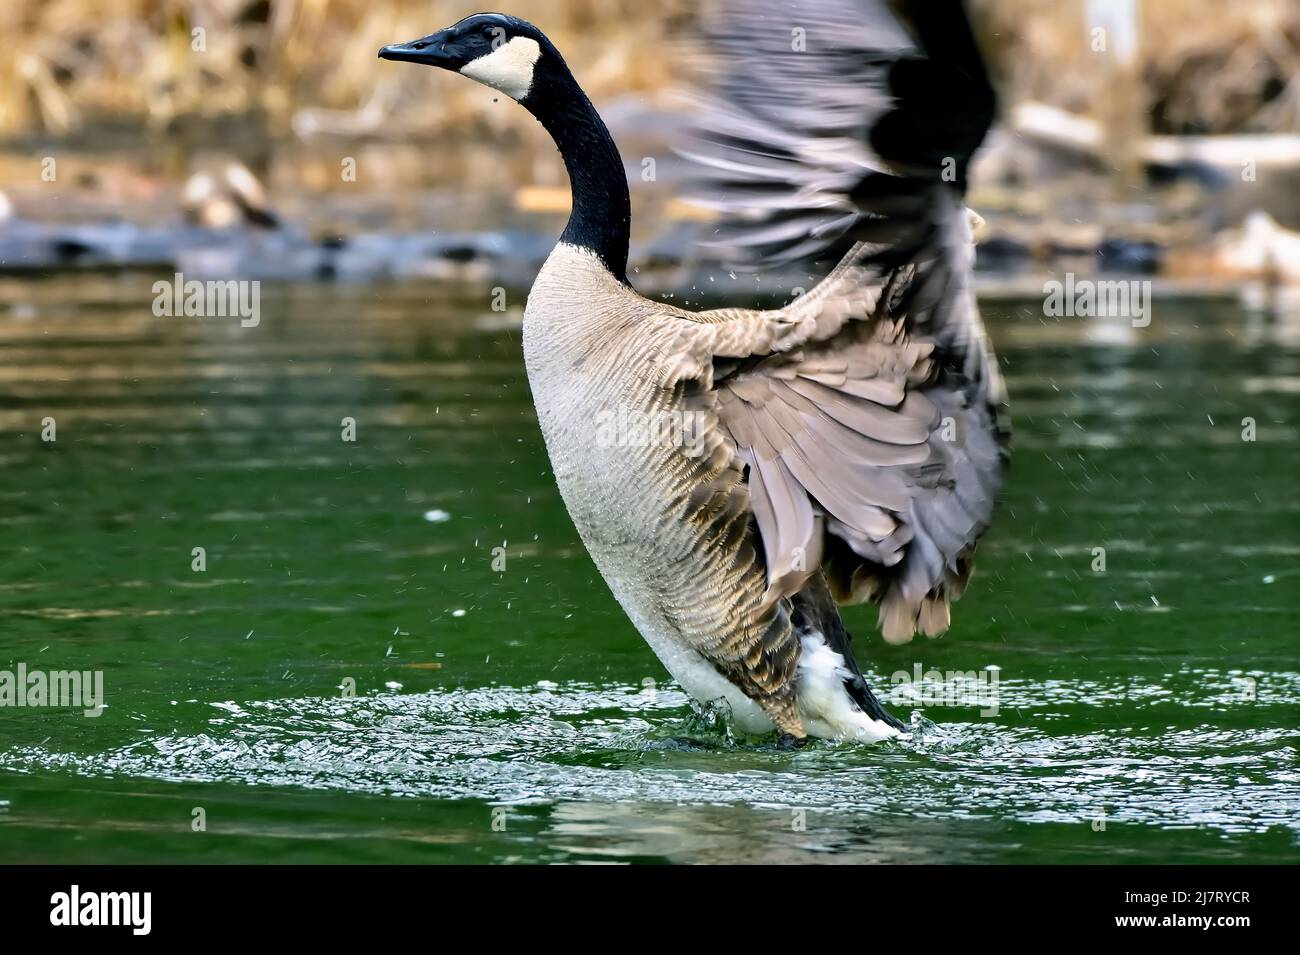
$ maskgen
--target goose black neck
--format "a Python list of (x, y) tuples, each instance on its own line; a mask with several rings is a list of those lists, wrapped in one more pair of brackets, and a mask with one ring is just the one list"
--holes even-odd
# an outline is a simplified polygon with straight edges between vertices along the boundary
[(622, 160), (612, 137), (592, 104), (557, 54), (550, 50), (537, 65), (533, 85), (523, 103), (551, 134), (566, 166), (572, 191), (572, 213), (560, 241), (593, 252), (617, 279), (626, 283), (630, 220), (630, 200)]

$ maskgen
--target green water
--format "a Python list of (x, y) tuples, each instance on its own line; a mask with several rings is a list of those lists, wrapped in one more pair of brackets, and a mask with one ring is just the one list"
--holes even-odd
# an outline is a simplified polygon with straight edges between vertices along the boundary
[[(796, 752), (729, 735), (709, 714), (696, 716), (613, 602), (582, 549), (552, 484), (523, 379), (519, 334), (482, 289), (437, 286), (263, 288), (261, 324), (153, 317), (149, 277), (0, 281), (0, 669), (102, 670), (107, 708), (95, 719), (74, 708), (0, 708), (0, 861), (1084, 861), (1295, 861), (1300, 833), (1300, 526), (1297, 502), (1300, 320), (1249, 314), (1230, 302), (1156, 301), (1151, 327), (1135, 330), (1116, 320), (1044, 319), (1037, 302), (985, 304), (1013, 400), (1017, 446), (1005, 502), (981, 550), (977, 577), (945, 639), (889, 648), (874, 636), (871, 612), (849, 610), (864, 667), (887, 692), (894, 672), (999, 670), (995, 715), (969, 704), (894, 707), (933, 722), (908, 741), (867, 747), (819, 742)], [(56, 442), (40, 440), (44, 417), (56, 419)], [(343, 418), (356, 419), (356, 441), (341, 440)], [(192, 570), (193, 548), (206, 548), (206, 571)], [(1242, 418), (1255, 419), (1256, 441), (1242, 441)], [(1105, 547), (1106, 572), (1093, 571), (1095, 547)]]

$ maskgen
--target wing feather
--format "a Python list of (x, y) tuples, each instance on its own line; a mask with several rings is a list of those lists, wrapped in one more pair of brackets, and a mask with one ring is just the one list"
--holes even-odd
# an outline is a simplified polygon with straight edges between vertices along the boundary
[(725, 214), (715, 242), (740, 265), (766, 266), (803, 259), (839, 259), (856, 240), (877, 243), (887, 261), (902, 262), (931, 240), (935, 191), (964, 192), (968, 165), (996, 112), (996, 97), (960, 0), (724, 0), (705, 24), (709, 56), (703, 72), (712, 79), (712, 95), (700, 103), (694, 143), (685, 153), (703, 169), (696, 199)]

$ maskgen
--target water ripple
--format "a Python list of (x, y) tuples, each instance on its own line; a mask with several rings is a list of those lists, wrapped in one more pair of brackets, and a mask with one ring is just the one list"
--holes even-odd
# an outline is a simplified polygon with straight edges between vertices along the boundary
[[(1030, 823), (1129, 823), (1162, 828), (1202, 827), (1227, 832), (1262, 832), (1280, 826), (1300, 836), (1300, 732), (1293, 727), (1245, 728), (1195, 721), (1177, 727), (1103, 726), (1054, 736), (1037, 726), (978, 719), (934, 725), (902, 742), (871, 747), (821, 742), (790, 752), (763, 740), (734, 739), (705, 716), (691, 716), (677, 690), (649, 692), (617, 685), (549, 684), (524, 688), (494, 687), (333, 699), (309, 698), (240, 703), (188, 704), (213, 710), (203, 731), (150, 736), (121, 747), (86, 756), (28, 745), (0, 754), (0, 767), (22, 771), (58, 769), (94, 776), (132, 776), (172, 782), (220, 782), (445, 799), (473, 799), (518, 806), (582, 802), (722, 806), (740, 803), (772, 809), (933, 819), (982, 817)], [(1201, 671), (1170, 674), (1178, 693), (1156, 683), (1073, 681), (1003, 686), (1003, 706), (1020, 713), (1067, 702), (1103, 712), (1107, 701), (1138, 696), (1165, 707), (1158, 722), (1173, 723), (1169, 707), (1232, 706), (1233, 674)], [(1260, 682), (1274, 687), (1253, 705), (1279, 710), (1294, 694), (1300, 675), (1284, 673)], [(1195, 686), (1204, 698), (1188, 699)]]

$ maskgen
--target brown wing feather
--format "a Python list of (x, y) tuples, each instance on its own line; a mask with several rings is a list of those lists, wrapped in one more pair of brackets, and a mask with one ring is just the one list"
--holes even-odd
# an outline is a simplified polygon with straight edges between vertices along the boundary
[[(769, 264), (850, 252), (817, 288), (784, 308), (769, 312), (734, 309), (690, 315), (674, 311), (660, 364), (664, 386), (705, 415), (726, 464), (699, 489), (703, 502), (743, 492), (741, 513), (709, 503), (701, 513), (726, 515), (736, 550), (722, 552), (744, 621), (702, 652), (785, 726), (797, 725), (791, 690), (800, 648), (790, 622), (802, 591), (819, 588), (822, 572), (839, 599), (878, 601), (883, 635), (893, 642), (942, 631), (970, 572), (970, 554), (991, 513), (1005, 461), (1005, 395), (969, 291), (970, 237), (963, 201), (966, 166), (992, 118), (995, 100), (959, 0), (758, 0), (726, 3), (712, 34), (721, 83), (697, 155), (713, 172), (706, 194), (727, 215), (719, 239), (741, 262)], [(792, 26), (807, 34), (807, 49), (790, 46)]]
[(767, 542), (760, 539), (754, 517), (755, 507), (765, 506), (765, 496), (755, 501), (754, 484), (744, 482), (745, 463), (728, 431), (720, 425), (715, 412), (716, 394), (698, 379), (711, 377), (695, 358), (679, 356), (676, 367), (697, 367), (698, 377), (673, 380), (674, 403), (703, 421), (701, 454), (680, 457), (679, 485), (687, 498), (686, 519), (697, 528), (695, 539), (718, 569), (716, 574), (701, 575), (697, 585), (707, 590), (666, 603), (664, 611), (675, 619), (679, 632), (692, 636), (692, 645), (725, 677), (760, 705), (782, 730), (799, 738), (805, 735), (795, 696), (800, 643), (793, 626), (790, 601), (764, 601), (767, 584), (764, 559), (758, 552)]
[[(886, 294), (886, 282), (860, 263), (870, 260), (871, 247), (859, 246), (810, 294), (775, 312), (729, 310), (688, 316), (675, 347), (674, 373), (696, 380), (712, 399), (708, 406), (748, 471), (750, 503), (766, 569), (765, 607), (794, 596), (821, 569), (839, 600), (878, 602), (883, 636), (892, 642), (908, 641), (916, 631), (935, 636), (949, 626), (948, 603), (966, 587), (974, 545), (990, 519), (1004, 464), (1004, 391), (960, 268), (969, 256), (969, 234), (963, 223), (954, 230), (968, 248), (944, 250), (956, 267), (912, 270)], [(956, 275), (931, 298), (910, 283), (941, 270)]]

